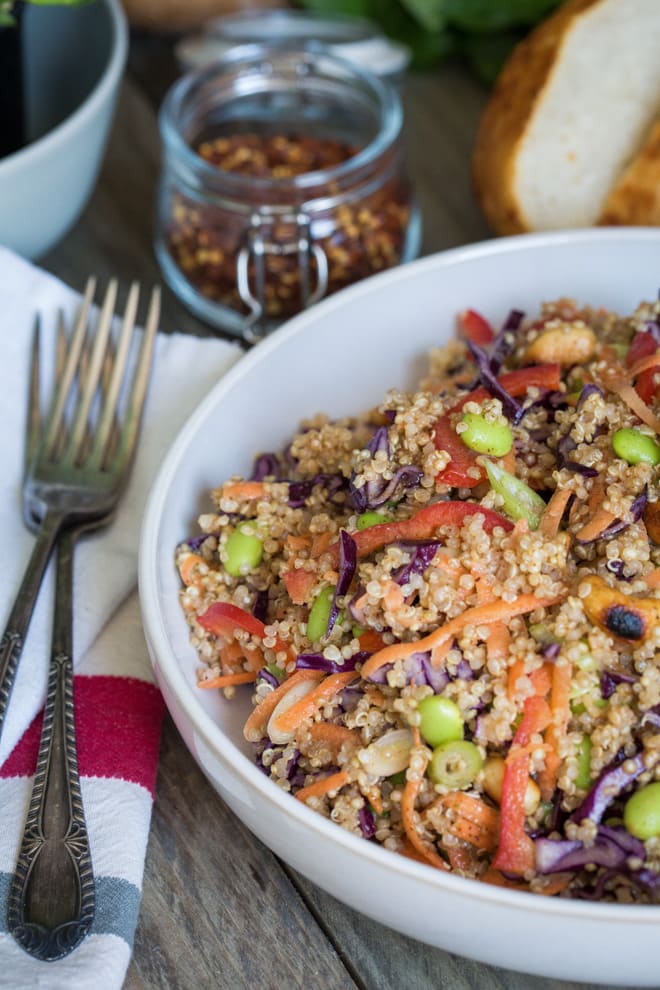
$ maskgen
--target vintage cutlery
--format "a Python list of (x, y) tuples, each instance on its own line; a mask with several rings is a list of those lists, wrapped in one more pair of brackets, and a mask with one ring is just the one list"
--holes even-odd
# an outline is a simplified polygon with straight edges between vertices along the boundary
[[(5, 640), (14, 633), (14, 649), (7, 652), (0, 687), (0, 705), (7, 706), (23, 640), (43, 571), (54, 541), (58, 540), (55, 613), (47, 697), (37, 766), (22, 844), (9, 894), (8, 928), (26, 951), (43, 960), (54, 960), (68, 954), (88, 934), (94, 915), (93, 874), (78, 774), (73, 707), (72, 585), (74, 545), (79, 533), (102, 526), (112, 515), (128, 477), (137, 441), (159, 315), (160, 292), (153, 291), (139, 353), (131, 363), (139, 287), (132, 285), (117, 342), (112, 340), (111, 327), (117, 292), (117, 281), (110, 282), (93, 333), (88, 332), (88, 315), (95, 288), (90, 279), (80, 313), (56, 372), (57, 385), (50, 410), (42, 426), (39, 410), (38, 339), (33, 346), (27, 448), (30, 459), (24, 482), (23, 515), (33, 528), (40, 527), (36, 547), (20, 591), (29, 590), (34, 599), (19, 610), (19, 601), (13, 609)], [(10, 623), (17, 614), (24, 621), (19, 637)]]

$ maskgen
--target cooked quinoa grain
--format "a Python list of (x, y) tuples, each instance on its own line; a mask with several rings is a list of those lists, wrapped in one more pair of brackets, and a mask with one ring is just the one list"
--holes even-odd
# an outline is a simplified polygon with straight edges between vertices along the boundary
[[(180, 599), (200, 662), (200, 689), (252, 692), (253, 709), (244, 729), (260, 767), (277, 785), (342, 827), (384, 847), (466, 877), (547, 895), (637, 903), (660, 902), (660, 833), (649, 835), (648, 820), (660, 822), (660, 808), (636, 826), (634, 793), (652, 802), (660, 775), (660, 466), (618, 456), (612, 438), (622, 429), (656, 442), (660, 421), (660, 303), (644, 303), (628, 318), (560, 298), (527, 319), (515, 310), (499, 333), (470, 310), (459, 317), (459, 339), (431, 354), (428, 370), (416, 392), (389, 391), (378, 408), (337, 422), (318, 412), (303, 422), (284, 450), (258, 456), (252, 478), (233, 477), (211, 492), (212, 506), (199, 520), (200, 533), (175, 550), (182, 586)], [(510, 432), (512, 448), (501, 458), (481, 454), (465, 443), (466, 415), (477, 416), (480, 429)], [(236, 562), (237, 532), (249, 538), (250, 554)], [(479, 343), (470, 338), (475, 319), (480, 319)]]

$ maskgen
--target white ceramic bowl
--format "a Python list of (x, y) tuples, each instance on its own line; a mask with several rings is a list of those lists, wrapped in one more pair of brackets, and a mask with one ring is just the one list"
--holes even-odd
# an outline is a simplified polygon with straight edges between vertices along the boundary
[(627, 313), (642, 299), (655, 299), (660, 283), (660, 231), (618, 229), (569, 232), (504, 239), (441, 253), (364, 281), (297, 317), (242, 359), (213, 389), (176, 439), (154, 485), (145, 517), (140, 553), (140, 590), (145, 630), (154, 668), (168, 707), (187, 746), (214, 787), (249, 828), (287, 862), (335, 896), (382, 923), (427, 943), (496, 965), (559, 978), (640, 986), (658, 986), (658, 939), (660, 907), (622, 906), (553, 899), (510, 891), (447, 875), (396, 855), (348, 833), (282, 792), (256, 768), (240, 732), (249, 707), (248, 692), (232, 703), (195, 688), (196, 659), (177, 600), (178, 581), (173, 562), (175, 544), (196, 531), (196, 516), (207, 505), (206, 492), (233, 473), (249, 471), (255, 453), (284, 445), (303, 416), (322, 410), (335, 415), (362, 410), (380, 401), (388, 387), (413, 385), (426, 350), (449, 339), (458, 310), (474, 306), (497, 323), (514, 307), (534, 312), (542, 301), (565, 295)]
[(30, 143), (20, 150), (0, 160), (0, 243), (29, 258), (39, 257), (61, 239), (77, 219), (92, 192), (105, 147), (127, 54), (128, 38), (126, 20), (119, 0), (97, 0), (79, 8), (26, 6), (23, 18), (27, 132)]

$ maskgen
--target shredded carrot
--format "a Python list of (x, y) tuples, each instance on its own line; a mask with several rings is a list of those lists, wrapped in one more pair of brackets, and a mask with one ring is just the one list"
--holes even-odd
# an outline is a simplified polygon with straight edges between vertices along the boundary
[(559, 769), (561, 762), (560, 751), (560, 744), (565, 737), (570, 714), (570, 691), (572, 675), (572, 666), (568, 661), (554, 664), (552, 671), (552, 683), (550, 700), (552, 716), (552, 720), (545, 733), (544, 740), (549, 746), (545, 756), (545, 766), (537, 776), (542, 798), (549, 801), (554, 793), (557, 783)]
[[(405, 835), (412, 846), (424, 859), (428, 863), (447, 872), (448, 866), (432, 845), (422, 837), (417, 828), (417, 814), (415, 810), (415, 802), (420, 789), (426, 767), (414, 776), (408, 775), (402, 792), (401, 803), (401, 812)], [(420, 747), (420, 737), (419, 730), (415, 727), (413, 731), (413, 747)], [(427, 752), (427, 764), (431, 754)]]
[(383, 596), (383, 601), (386, 608), (392, 612), (398, 610), (404, 603), (405, 599), (401, 587), (394, 581), (392, 580), (387, 583), (385, 594)]
[(183, 557), (179, 565), (179, 572), (181, 579), (185, 585), (191, 585), (195, 580), (194, 571), (198, 564), (207, 563), (201, 555), (191, 553)]
[(610, 386), (612, 391), (631, 409), (640, 420), (650, 426), (656, 433), (660, 433), (660, 419), (642, 400), (632, 385), (625, 383), (616, 382)]
[(226, 484), (221, 490), (223, 498), (228, 498), (238, 500), (250, 500), (267, 497), (266, 488), (264, 482), (250, 481), (239, 482)]
[(323, 673), (315, 670), (300, 669), (296, 671), (263, 699), (253, 710), (245, 723), (243, 731), (245, 738), (249, 741), (257, 741), (262, 735), (268, 721), (279, 701), (286, 693), (298, 683), (307, 680), (318, 680), (323, 677)]
[(509, 654), (509, 650), (511, 646), (511, 634), (503, 622), (494, 622), (488, 631), (488, 638), (486, 641), (486, 655), (489, 660), (504, 660)]
[(522, 678), (526, 677), (525, 659), (518, 659), (508, 668), (507, 677), (507, 697), (511, 702), (516, 698), (518, 691), (518, 681)]
[(580, 529), (576, 535), (577, 539), (581, 541), (589, 542), (598, 538), (614, 521), (616, 517), (613, 513), (601, 507), (597, 509), (588, 522)]
[(306, 803), (309, 798), (316, 797), (321, 797), (331, 792), (339, 790), (349, 782), (348, 772), (341, 770), (323, 779), (315, 781), (296, 792), (295, 797), (301, 802)]
[(548, 503), (543, 513), (539, 527), (539, 531), (545, 538), (550, 539), (557, 535), (563, 514), (570, 499), (572, 494), (571, 490), (567, 488), (560, 489), (556, 488)]
[(398, 852), (402, 855), (417, 862), (428, 865), (428, 860), (425, 854), (418, 851), (408, 838), (405, 835), (402, 839), (402, 845)]
[(284, 573), (282, 577), (289, 596), (294, 604), (299, 605), (309, 603), (312, 591), (318, 579), (318, 575), (313, 572), (307, 571), (301, 568), (298, 568)]
[(445, 641), (431, 650), (431, 665), (437, 669), (441, 667), (448, 654), (454, 646), (454, 639), (446, 639)]
[(535, 694), (542, 697), (546, 696), (550, 690), (552, 682), (553, 672), (553, 666), (550, 662), (546, 662), (529, 674), (530, 678)]
[(497, 845), (499, 830), (499, 812), (487, 804), (482, 800), (459, 791), (449, 793), (438, 799), (440, 804), (454, 813), (454, 817), (448, 825), (448, 829), (452, 834), (482, 850), (493, 850)]
[(508, 889), (523, 891), (529, 891), (529, 886), (527, 883), (516, 881), (504, 876), (499, 870), (490, 868), (479, 878), (481, 882)]
[(329, 675), (315, 688), (280, 715), (274, 724), (277, 730), (284, 733), (295, 731), (302, 722), (311, 717), (322, 703), (333, 698), (339, 690), (357, 677), (355, 671), (349, 671)]
[(333, 538), (333, 534), (326, 531), (325, 533), (315, 534), (312, 539), (312, 544), (310, 553), (312, 558), (315, 559), (327, 550)]
[(222, 688), (230, 686), (251, 683), (256, 680), (256, 671), (242, 671), (240, 672), (221, 675), (208, 679), (199, 681), (197, 686), (203, 689)]
[(510, 450), (501, 460), (504, 470), (511, 474), (516, 474), (516, 464), (515, 449), (513, 446)]
[(304, 535), (288, 534), (286, 538), (286, 544), (289, 549), (294, 550), (300, 550), (308, 548), (311, 542), (309, 537)]
[(660, 588), (660, 567), (657, 567), (643, 578), (648, 587), (652, 589)]
[(436, 649), (448, 640), (452, 641), (467, 625), (484, 625), (496, 622), (506, 622), (515, 616), (533, 611), (539, 608), (553, 604), (558, 599), (542, 599), (529, 594), (519, 596), (513, 603), (500, 600), (468, 609), (420, 640), (389, 645), (376, 653), (364, 664), (362, 671), (363, 678), (367, 679), (383, 665), (407, 657), (416, 652), (423, 652)]
[(553, 896), (558, 893), (567, 888), (574, 876), (568, 872), (546, 877), (542, 886), (535, 885), (534, 892), (543, 896)]
[(660, 368), (660, 349), (653, 354), (641, 358), (632, 365), (629, 369), (629, 373), (633, 379), (645, 371), (654, 368)]
[(338, 751), (345, 744), (357, 745), (360, 741), (360, 735), (358, 731), (349, 729), (348, 727), (326, 722), (312, 722), (306, 730), (311, 738), (316, 742), (322, 742)]

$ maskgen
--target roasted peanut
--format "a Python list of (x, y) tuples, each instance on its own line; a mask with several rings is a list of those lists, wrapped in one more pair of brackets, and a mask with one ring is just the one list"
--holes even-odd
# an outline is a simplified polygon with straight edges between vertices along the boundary
[(648, 502), (643, 513), (643, 520), (649, 537), (656, 545), (660, 545), (660, 501)]
[(583, 601), (583, 605), (588, 618), (597, 625), (617, 638), (626, 642), (636, 644), (646, 639), (650, 631), (660, 620), (660, 600), (629, 596), (612, 588), (600, 576), (590, 576), (581, 583), (578, 592)]
[(558, 363), (563, 366), (571, 366), (577, 364), (583, 364), (593, 357), (596, 347), (596, 337), (593, 330), (581, 322), (556, 325), (544, 330), (530, 343), (525, 352), (524, 359), (525, 363)]
[[(505, 760), (499, 756), (488, 757), (484, 764), (481, 776), (482, 783), (485, 793), (499, 804), (501, 800), (503, 782), (505, 767)], [(524, 810), (527, 815), (535, 814), (540, 802), (540, 790), (535, 781), (530, 777), (525, 791), (524, 802)]]

